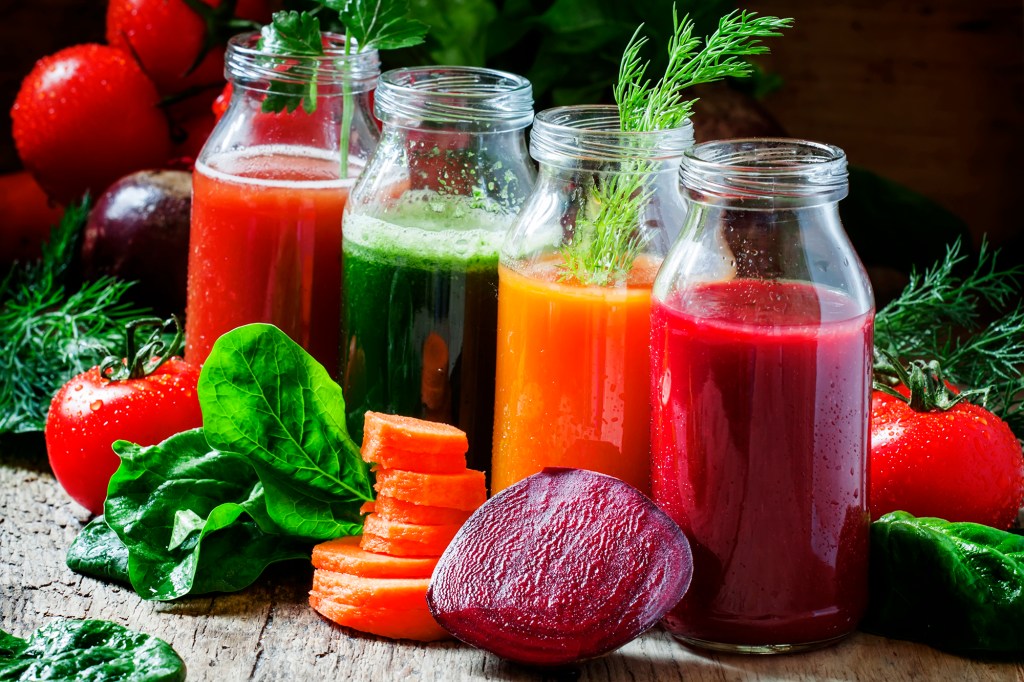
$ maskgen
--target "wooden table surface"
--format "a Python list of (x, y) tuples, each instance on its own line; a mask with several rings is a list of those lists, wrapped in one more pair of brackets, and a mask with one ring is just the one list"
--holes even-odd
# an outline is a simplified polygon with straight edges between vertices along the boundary
[(73, 573), (63, 563), (66, 549), (89, 515), (66, 497), (49, 471), (39, 436), (0, 438), (0, 628), (21, 637), (55, 618), (95, 618), (111, 620), (167, 640), (186, 661), (189, 681), (232, 682), (250, 680), (374, 680), (562, 680), (639, 682), (818, 679), (898, 682), (902, 680), (1024, 680), (1024, 664), (973, 661), (939, 652), (926, 646), (858, 633), (833, 648), (804, 654), (766, 657), (703, 654), (682, 647), (661, 630), (653, 630), (615, 653), (554, 676), (511, 665), (490, 654), (457, 643), (413, 644), (363, 636), (336, 626), (318, 616), (305, 602), (313, 570), (296, 562), (271, 568), (256, 584), (239, 593), (161, 603), (142, 601), (132, 591)]

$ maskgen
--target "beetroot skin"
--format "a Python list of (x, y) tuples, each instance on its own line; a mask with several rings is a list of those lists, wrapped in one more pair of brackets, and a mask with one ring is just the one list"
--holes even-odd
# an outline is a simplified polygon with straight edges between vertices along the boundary
[(486, 502), (469, 518), (439, 560), (427, 594), (428, 607), (440, 625), (462, 641), (522, 664), (545, 666), (563, 665), (598, 656), (624, 645), (649, 628), (682, 598), (691, 580), (692, 558), (689, 543), (678, 526), (646, 496), (621, 480), (587, 470), (549, 468), (510, 487)]

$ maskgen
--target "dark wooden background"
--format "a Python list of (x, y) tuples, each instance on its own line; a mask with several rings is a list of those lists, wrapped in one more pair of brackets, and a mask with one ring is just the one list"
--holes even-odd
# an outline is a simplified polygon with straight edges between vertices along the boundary
[[(845, 149), (851, 162), (911, 187), (966, 220), (976, 243), (984, 233), (1012, 259), (1024, 262), (1024, 211), (1018, 205), (1024, 173), (1024, 4), (1018, 0), (749, 0), (740, 4), (752, 10), (796, 18), (796, 26), (784, 40), (774, 42), (775, 53), (761, 63), (784, 78), (784, 86), (765, 100), (765, 105), (793, 136), (831, 142)], [(104, 4), (101, 0), (0, 0), (0, 107), (4, 129), (0, 135), (0, 172), (19, 166), (10, 137), (9, 109), (21, 79), (36, 59), (69, 44), (102, 40)]]

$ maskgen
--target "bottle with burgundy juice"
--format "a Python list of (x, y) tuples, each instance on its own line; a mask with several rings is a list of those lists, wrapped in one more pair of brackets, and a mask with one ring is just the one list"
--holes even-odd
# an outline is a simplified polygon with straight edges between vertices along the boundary
[(693, 545), (695, 578), (686, 596), (667, 616), (664, 623), (674, 636), (692, 646), (732, 652), (763, 653), (795, 651), (829, 644), (853, 632), (866, 607), (869, 530), (867, 467), (874, 302), (867, 276), (840, 223), (836, 204), (847, 194), (846, 158), (841, 149), (824, 144), (786, 139), (751, 139), (701, 143), (685, 155), (680, 173), (691, 207), (682, 234), (659, 271), (652, 293), (651, 399), (652, 411), (652, 487), (655, 500), (679, 523)]

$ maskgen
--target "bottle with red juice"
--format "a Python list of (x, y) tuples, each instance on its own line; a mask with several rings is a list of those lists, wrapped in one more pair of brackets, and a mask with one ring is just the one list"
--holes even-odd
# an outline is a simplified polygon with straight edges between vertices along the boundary
[[(229, 42), (224, 67), (233, 90), (229, 106), (200, 153), (194, 172), (186, 321), (186, 358), (202, 364), (218, 336), (240, 325), (255, 322), (273, 323), (306, 349), (333, 374), (337, 372), (340, 343), (338, 318), (341, 302), (341, 240), (343, 211), (352, 186), (380, 136), (370, 110), (370, 97), (380, 71), (376, 50), (345, 53), (343, 36), (325, 33), (323, 56), (286, 57), (270, 55), (260, 49), (258, 33), (238, 35)], [(313, 86), (317, 95), (305, 98)]]
[(854, 630), (866, 607), (869, 529), (867, 467), (874, 302), (867, 276), (840, 223), (836, 204), (847, 194), (846, 158), (842, 150), (829, 145), (786, 139), (752, 139), (704, 143), (685, 154), (680, 175), (691, 207), (681, 235), (658, 272), (652, 296), (651, 402), (652, 408), (652, 485), (654, 498), (681, 526), (694, 548), (694, 580), (686, 596), (665, 618), (664, 624), (675, 637), (692, 646), (730, 652), (771, 653), (809, 649), (835, 642)]

